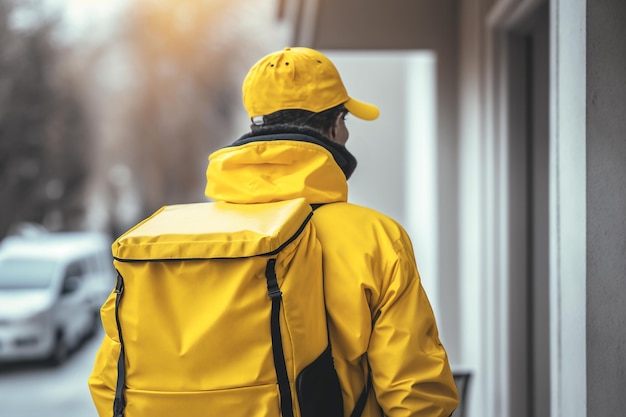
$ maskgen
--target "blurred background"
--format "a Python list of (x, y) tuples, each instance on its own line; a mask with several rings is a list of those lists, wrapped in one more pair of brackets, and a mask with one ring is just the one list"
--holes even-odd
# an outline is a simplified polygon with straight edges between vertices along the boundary
[[(110, 265), (110, 252), (101, 248), (139, 220), (166, 204), (202, 201), (208, 154), (245, 133), (249, 124), (240, 100), (241, 82), (249, 67), (261, 56), (290, 44), (321, 49), (336, 63), (351, 95), (380, 106), (381, 118), (372, 124), (349, 117), (350, 148), (360, 163), (350, 182), (350, 201), (383, 211), (403, 224), (410, 233), (423, 282), (437, 317), (441, 336), (456, 374), (472, 377), (455, 417), (520, 417), (621, 415), (626, 407), (626, 320), (626, 214), (626, 118), (626, 25), (626, 3), (622, 0), (388, 0), (0, 0), (0, 258), (26, 242), (34, 247), (47, 237), (73, 241), (54, 262), (64, 262), (57, 277), (46, 277), (67, 300), (100, 297), (75, 281), (99, 280), (110, 287), (114, 276), (97, 265)], [(101, 336), (86, 312), (67, 344), (56, 334), (48, 335), (54, 354), (42, 361), (0, 362), (1, 413), (19, 417), (95, 417), (86, 383)], [(18, 299), (13, 291), (0, 300), (0, 354), (4, 337), (24, 328), (36, 333), (45, 317), (32, 298)], [(19, 343), (30, 346), (34, 339), (26, 335)], [(94, 244), (79, 244), (73, 232)], [(0, 283), (7, 272), (0, 263)]]
[(96, 415), (86, 384), (102, 334), (95, 313), (115, 284), (109, 245), (116, 236), (164, 204), (204, 200), (206, 160), (211, 151), (231, 142), (247, 130), (248, 122), (240, 101), (241, 82), (249, 67), (266, 52), (286, 46), (286, 24), (276, 18), (278, 2), (249, 0), (128, 1), (122, 0), (0, 0), (0, 233), (0, 395), (3, 405), (1, 414), (19, 417), (91, 417)]
[(203, 196), (206, 159), (210, 151), (235, 139), (232, 129), (240, 108), (240, 84), (249, 64), (261, 56), (259, 52), (283, 45), (280, 24), (275, 21), (275, 2), (233, 1), (153, 1), (41, 0), (25, 1), (1, 0), (0, 5), (1, 82), (0, 87), (0, 193), (5, 197), (0, 208), (0, 238), (24, 222), (39, 223), (50, 231), (69, 230), (98, 230), (117, 235), (141, 217), (168, 202), (197, 200)]

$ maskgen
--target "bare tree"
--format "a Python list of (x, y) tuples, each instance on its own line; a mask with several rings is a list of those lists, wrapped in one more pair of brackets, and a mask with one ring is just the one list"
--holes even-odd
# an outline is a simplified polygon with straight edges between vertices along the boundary
[(0, 0), (0, 114), (0, 193), (3, 197), (0, 206), (0, 237), (6, 235), (10, 227), (21, 222), (33, 222), (43, 224), (53, 230), (66, 230), (80, 227), (81, 222), (77, 221), (84, 210), (82, 199), (86, 170), (83, 139), (85, 127), (82, 111), (72, 91), (59, 84), (56, 74), (56, 52), (50, 38), (55, 23), (46, 19), (24, 30), (13, 29), (9, 24), (12, 8), (10, 3)]
[[(205, 171), (209, 152), (234, 140), (245, 118), (240, 100), (241, 82), (246, 70), (262, 53), (282, 46), (282, 35), (273, 2), (206, 0), (129, 0), (116, 20), (110, 23), (105, 38), (86, 33), (68, 42), (59, 42), (55, 36), (64, 23), (62, 19), (41, 18), (27, 29), (17, 29), (8, 22), (14, 7), (9, 0), (0, 0), (0, 227), (0, 239), (12, 225), (24, 221), (42, 223), (52, 230), (95, 229), (117, 235), (141, 218), (165, 204), (204, 200)], [(42, 2), (24, 0), (20, 0), (20, 7), (40, 7)]]
[(258, 29), (267, 26), (267, 19), (274, 19), (272, 10), (263, 11), (271, 1), (262, 6), (255, 0), (221, 1), (217, 0), (161, 1), (137, 0), (130, 3), (122, 18), (116, 22), (118, 30), (115, 41), (98, 60), (98, 69), (110, 68), (111, 62), (107, 57), (114, 57), (118, 70), (121, 61), (124, 75), (116, 78), (117, 85), (94, 96), (92, 103), (97, 110), (98, 160), (93, 163), (99, 173), (90, 188), (93, 225), (107, 223), (115, 234), (121, 232), (139, 219), (165, 204), (204, 200), (205, 172), (209, 153), (234, 140), (233, 126), (241, 108), (241, 81), (247, 69), (274, 38)]

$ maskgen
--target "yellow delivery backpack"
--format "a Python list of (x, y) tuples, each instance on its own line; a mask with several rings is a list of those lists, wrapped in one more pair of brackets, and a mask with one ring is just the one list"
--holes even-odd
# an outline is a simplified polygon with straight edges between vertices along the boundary
[(113, 245), (114, 264), (118, 272), (117, 286), (100, 310), (106, 335), (97, 355), (89, 386), (99, 416), (128, 417), (279, 417), (343, 417), (342, 395), (330, 350), (323, 293), (322, 252), (311, 218), (313, 211), (303, 198), (288, 201), (258, 204), (201, 203), (166, 206), (118, 238)]

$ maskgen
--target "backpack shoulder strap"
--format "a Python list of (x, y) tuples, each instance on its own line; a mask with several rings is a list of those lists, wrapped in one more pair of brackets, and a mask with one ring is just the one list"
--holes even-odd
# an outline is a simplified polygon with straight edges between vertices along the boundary
[(356, 403), (352, 413), (351, 413), (350, 417), (360, 417), (364, 410), (370, 390), (372, 385), (371, 370), (369, 370), (366, 384)]
[(267, 262), (265, 274), (267, 282), (268, 295), (272, 301), (271, 312), (271, 327), (272, 349), (280, 395), (281, 407), (281, 412), (284, 417), (293, 417), (292, 397), (284, 354), (280, 326), (280, 309), (282, 297), (282, 293), (279, 288), (275, 270), (276, 258), (270, 258)]

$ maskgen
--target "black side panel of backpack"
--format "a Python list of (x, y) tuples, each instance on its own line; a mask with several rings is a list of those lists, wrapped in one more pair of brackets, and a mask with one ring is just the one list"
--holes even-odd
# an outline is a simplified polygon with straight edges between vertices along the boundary
[(317, 417), (321, 416), (330, 417), (343, 417), (343, 402), (341, 389), (338, 377), (335, 369), (330, 347), (330, 344), (323, 353), (313, 362), (301, 371), (296, 380), (296, 388), (302, 417)]

